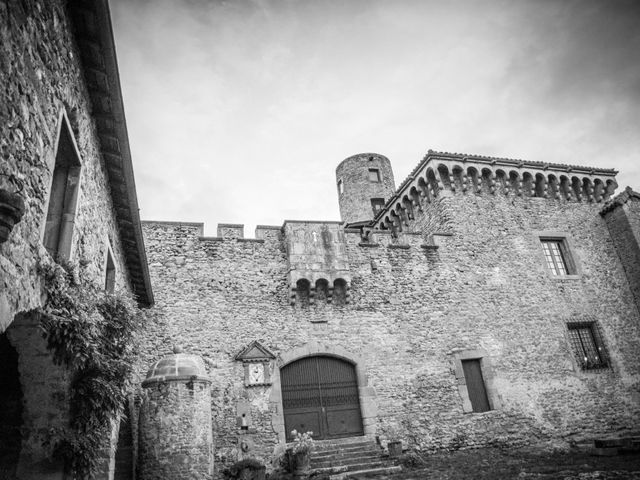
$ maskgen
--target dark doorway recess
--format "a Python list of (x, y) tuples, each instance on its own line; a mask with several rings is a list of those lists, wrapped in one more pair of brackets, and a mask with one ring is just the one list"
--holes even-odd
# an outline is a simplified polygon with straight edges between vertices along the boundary
[(363, 435), (363, 430), (356, 371), (354, 364), (331, 356), (312, 356), (300, 359), (283, 367), (280, 372), (281, 378), (284, 417), (287, 440), (291, 440), (291, 431), (295, 429), (300, 432), (313, 431), (313, 439), (327, 439)]
[(463, 360), (462, 365), (469, 396), (472, 406), (473, 412), (484, 412), (490, 410), (490, 406), (481, 369), (481, 359), (472, 359), (470, 360)]
[(133, 480), (133, 440), (130, 418), (126, 415), (121, 419), (120, 424), (119, 434), (115, 459), (115, 467), (114, 480)]
[(21, 433), (23, 406), (23, 399), (18, 370), (18, 354), (9, 341), (5, 332), (0, 337), (0, 478), (14, 478), (20, 455), (22, 439)]

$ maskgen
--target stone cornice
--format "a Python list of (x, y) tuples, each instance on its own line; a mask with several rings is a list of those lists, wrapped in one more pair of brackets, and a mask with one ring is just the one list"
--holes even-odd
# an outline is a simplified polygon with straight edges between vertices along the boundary
[(505, 194), (582, 201), (597, 202), (606, 201), (617, 187), (615, 180), (616, 170), (581, 166), (444, 152), (430, 151), (403, 182), (370, 224), (374, 227), (402, 230), (402, 225), (413, 218), (414, 208), (420, 210), (423, 201), (431, 201), (445, 190), (477, 193), (487, 191), (493, 194), (499, 190)]

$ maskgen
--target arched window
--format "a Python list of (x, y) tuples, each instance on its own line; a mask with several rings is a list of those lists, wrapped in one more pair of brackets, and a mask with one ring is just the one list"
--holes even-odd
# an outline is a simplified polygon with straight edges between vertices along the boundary
[(318, 279), (316, 282), (316, 293), (315, 297), (317, 303), (322, 302), (327, 302), (329, 295), (329, 285), (327, 279)]
[(296, 300), (298, 305), (304, 308), (309, 307), (310, 303), (310, 282), (306, 279), (299, 279), (296, 283)]
[(347, 290), (347, 282), (343, 279), (335, 279), (334, 283), (333, 304), (338, 306), (346, 304)]

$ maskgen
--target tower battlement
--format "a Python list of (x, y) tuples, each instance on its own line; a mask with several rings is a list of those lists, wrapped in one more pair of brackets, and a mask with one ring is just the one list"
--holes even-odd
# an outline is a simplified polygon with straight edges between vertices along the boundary
[(615, 177), (617, 170), (491, 157), (443, 152), (435, 152), (430, 150), (420, 163), (403, 182), (398, 189), (374, 218), (373, 226), (377, 228), (399, 230), (415, 217), (415, 210), (421, 210), (425, 202), (431, 202), (438, 197), (454, 193), (484, 193), (544, 198), (572, 202), (605, 202), (611, 197), (617, 187)]

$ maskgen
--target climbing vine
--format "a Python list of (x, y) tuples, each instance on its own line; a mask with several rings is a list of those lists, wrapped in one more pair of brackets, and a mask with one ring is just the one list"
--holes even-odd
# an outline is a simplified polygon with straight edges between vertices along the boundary
[(131, 377), (135, 355), (134, 339), (142, 324), (142, 313), (127, 296), (116, 294), (110, 294), (94, 285), (81, 285), (71, 265), (40, 265), (40, 272), (44, 279), (47, 298), (45, 306), (41, 310), (41, 326), (46, 336), (48, 348), (52, 351), (55, 362), (66, 366), (71, 374), (70, 397), (70, 421), (67, 427), (52, 429), (49, 441), (53, 449), (53, 455), (64, 459), (75, 479), (90, 479), (96, 472), (101, 452), (110, 434), (111, 421), (123, 413), (126, 403), (127, 395), (131, 390)]

